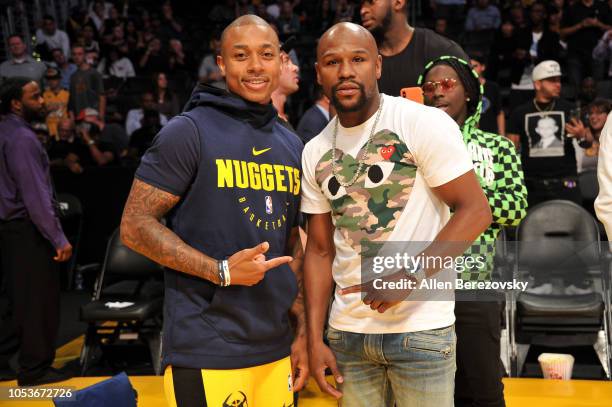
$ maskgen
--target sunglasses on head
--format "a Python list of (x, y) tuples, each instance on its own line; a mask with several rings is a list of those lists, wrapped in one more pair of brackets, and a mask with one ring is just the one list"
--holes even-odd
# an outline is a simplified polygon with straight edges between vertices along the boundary
[(425, 82), (421, 87), (422, 91), (425, 96), (432, 96), (435, 92), (439, 86), (442, 92), (448, 92), (454, 89), (457, 84), (457, 80), (452, 78), (445, 78), (441, 80), (433, 82), (431, 81)]

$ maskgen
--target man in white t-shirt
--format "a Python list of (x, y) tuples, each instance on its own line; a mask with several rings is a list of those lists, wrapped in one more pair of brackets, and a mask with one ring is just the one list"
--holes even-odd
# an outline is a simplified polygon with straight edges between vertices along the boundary
[[(312, 373), (322, 391), (342, 400), (342, 406), (421, 406), (444, 407), (453, 405), (455, 363), (454, 300), (451, 288), (441, 297), (429, 290), (422, 301), (413, 301), (418, 290), (379, 290), (380, 286), (365, 277), (361, 261), (397, 242), (403, 246), (420, 245), (420, 258), (456, 258), (491, 224), (491, 214), (488, 203), (475, 175), (458, 126), (442, 111), (399, 98), (379, 94), (377, 81), (380, 77), (382, 60), (373, 37), (366, 29), (351, 23), (339, 23), (321, 37), (317, 52), (317, 78), (337, 112), (337, 118), (331, 121), (322, 132), (308, 143), (303, 151), (302, 211), (309, 215), (308, 239), (304, 263), (309, 349)], [(454, 282), (454, 269), (416, 268), (411, 262), (410, 273), (401, 267), (378, 282), (408, 282), (418, 288), (426, 281)], [(323, 331), (334, 280), (336, 285), (327, 334), (329, 347), (323, 343)], [(324, 372), (327, 367), (333, 372), (338, 389), (325, 381)], [(449, 207), (455, 211), (452, 219)]]

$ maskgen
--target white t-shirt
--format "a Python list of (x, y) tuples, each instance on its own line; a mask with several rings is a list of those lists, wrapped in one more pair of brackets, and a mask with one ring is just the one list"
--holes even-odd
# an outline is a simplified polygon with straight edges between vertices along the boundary
[[(450, 211), (447, 205), (435, 196), (431, 188), (443, 185), (472, 170), (472, 162), (465, 146), (458, 126), (445, 112), (401, 98), (383, 95), (384, 105), (363, 173), (350, 188), (340, 187), (331, 171), (331, 150), (334, 127), (336, 120), (332, 120), (320, 134), (307, 143), (303, 152), (302, 211), (311, 214), (331, 213), (335, 228), (334, 238), (336, 253), (332, 268), (333, 277), (339, 289), (361, 283), (361, 242), (432, 242), (450, 218)], [(412, 332), (446, 327), (454, 323), (454, 303), (447, 293), (444, 301), (405, 301), (381, 314), (372, 310), (361, 301), (361, 293), (340, 296), (336, 290), (329, 323), (336, 329), (359, 333), (393, 333)], [(366, 145), (376, 114), (362, 124), (351, 128), (338, 127), (337, 150), (338, 168), (346, 181), (350, 180), (358, 165), (354, 157), (361, 157), (361, 149)], [(455, 271), (441, 270), (436, 276), (437, 281), (454, 281)]]

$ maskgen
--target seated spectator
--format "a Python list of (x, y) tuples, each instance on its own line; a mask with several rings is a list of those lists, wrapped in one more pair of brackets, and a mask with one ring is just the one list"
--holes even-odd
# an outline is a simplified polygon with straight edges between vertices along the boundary
[(529, 26), (525, 15), (525, 9), (519, 4), (515, 4), (510, 10), (510, 21), (516, 29), (525, 29)]
[[(578, 91), (577, 99), (577, 103), (578, 107), (586, 107), (592, 103), (597, 97), (597, 82), (591, 77), (587, 77), (582, 80), (580, 87)], [(609, 94), (605, 96), (610, 96)]]
[(572, 4), (564, 15), (562, 24), (561, 35), (566, 38), (568, 45), (567, 67), (571, 82), (577, 90), (582, 79), (587, 76), (594, 76), (594, 62), (592, 56), (593, 51), (603, 33), (607, 30), (612, 29), (612, 13), (607, 2), (596, 2), (593, 0), (579, 0)]
[(139, 59), (138, 70), (141, 75), (150, 75), (157, 71), (168, 71), (169, 66), (168, 63), (168, 56), (162, 52), (162, 45), (160, 39), (154, 36), (148, 43), (147, 48)]
[(315, 23), (311, 25), (311, 31), (317, 35), (327, 30), (333, 24), (334, 20), (334, 9), (331, 0), (322, 0), (320, 3), (320, 7), (317, 9), (316, 14), (312, 21)]
[(609, 30), (601, 37), (596, 46), (593, 50), (592, 55), (593, 59), (601, 61), (608, 61), (608, 67), (607, 74), (608, 78), (612, 79), (612, 29)]
[(45, 77), (47, 87), (43, 94), (45, 109), (47, 113), (46, 122), (48, 132), (50, 136), (57, 139), (58, 135), (58, 131), (57, 127), (60, 120), (64, 118), (68, 117), (68, 110), (69, 92), (61, 87), (61, 75), (58, 69), (54, 68), (48, 68)]
[(435, 20), (434, 27), (434, 31), (438, 34), (445, 37), (448, 37), (448, 29), (447, 20), (443, 18), (439, 18)]
[(73, 121), (68, 118), (62, 118), (58, 124), (58, 138), (50, 140), (48, 150), (48, 154), (51, 166), (58, 167), (66, 167), (72, 172), (78, 174), (83, 173), (83, 168), (80, 161), (80, 157), (84, 157), (88, 154), (87, 147), (77, 135)]
[(150, 109), (145, 109), (141, 121), (141, 127), (132, 134), (129, 144), (129, 157), (134, 158), (140, 158), (146, 151), (150, 147), (153, 140), (162, 127), (160, 123), (160, 117), (157, 111)]
[(102, 33), (104, 29), (104, 22), (108, 17), (108, 13), (112, 4), (106, 3), (102, 0), (96, 0), (90, 5), (89, 16), (94, 24), (98, 33)]
[(76, 65), (72, 63), (69, 63), (64, 53), (60, 48), (52, 49), (52, 54), (53, 62), (50, 64), (59, 70), (61, 78), (60, 86), (65, 89), (69, 89), (70, 85), (70, 80), (72, 76), (78, 69)]
[(503, 110), (501, 94), (499, 85), (491, 80), (485, 79), (486, 63), (484, 58), (481, 54), (475, 53), (470, 54), (470, 62), (473, 68), (479, 75), (479, 79), (480, 83), (483, 87), (484, 92), (482, 96), (481, 114), (478, 126), (483, 131), (501, 135), (505, 135), (505, 115)]
[(46, 70), (45, 64), (34, 60), (27, 52), (27, 48), (25, 43), (20, 35), (14, 34), (9, 36), (7, 40), (11, 57), (10, 59), (0, 64), (0, 82), (5, 79), (19, 76), (31, 79), (40, 83), (41, 80)]
[(129, 52), (130, 55), (134, 54), (138, 47), (138, 43), (142, 41), (142, 34), (137, 28), (135, 20), (128, 20), (126, 24), (125, 32), (125, 36)]
[[(283, 40), (290, 36), (299, 32), (300, 28), (300, 22), (298, 16), (294, 13), (293, 6), (291, 1), (286, 0), (282, 2), (281, 12), (277, 22), (279, 37)], [(338, 3), (339, 5), (342, 1), (347, 2), (344, 0), (340, 0)]]
[[(131, 109), (127, 115), (125, 128), (127, 133), (129, 137), (138, 129), (141, 127), (141, 122), (144, 114), (144, 110), (155, 110), (155, 101), (154, 96), (152, 92), (143, 92), (141, 99), (141, 107), (136, 109)], [(158, 112), (159, 117), (161, 125), (163, 126), (167, 123), (168, 119), (165, 115)]]
[(120, 53), (119, 49), (113, 47), (108, 50), (108, 54), (99, 62), (97, 69), (102, 76), (106, 78), (111, 76), (124, 79), (136, 76), (134, 68), (129, 58), (128, 58)]
[(493, 30), (498, 29), (501, 23), (501, 19), (499, 10), (495, 5), (491, 5), (488, 0), (477, 0), (476, 5), (468, 10), (467, 17), (465, 23), (465, 30), (469, 32), (473, 32)]
[(88, 148), (89, 155), (81, 158), (81, 163), (85, 163), (85, 166), (89, 165), (96, 166), (104, 166), (119, 162), (121, 153), (113, 142), (108, 140), (111, 138), (102, 139), (103, 129), (100, 127), (106, 127), (100, 117), (99, 113), (95, 109), (87, 108), (82, 111), (77, 117), (77, 134)]
[(169, 119), (178, 114), (180, 110), (179, 102), (176, 93), (169, 89), (168, 84), (168, 80), (166, 74), (162, 72), (154, 74), (154, 94), (156, 102), (156, 107), (159, 113), (164, 115)]
[[(334, 23), (345, 22), (352, 22), (354, 18), (355, 14), (355, 10), (353, 4), (349, 4), (347, 0), (338, 0), (336, 3), (336, 7), (334, 19)], [(290, 2), (284, 2), (285, 4)], [(299, 25), (298, 28), (299, 31)]]
[(174, 16), (172, 5), (170, 1), (167, 1), (162, 4), (162, 27), (161, 34), (162, 38), (167, 39), (175, 38), (178, 39), (182, 38), (183, 30), (183, 26), (181, 22)]
[(169, 72), (174, 75), (181, 73), (189, 74), (190, 77), (192, 72), (195, 67), (192, 59), (189, 54), (185, 53), (182, 44), (180, 40), (175, 38), (169, 39), (169, 49), (168, 56), (169, 68)]
[(510, 77), (511, 61), (513, 58), (516, 47), (515, 39), (517, 34), (514, 26), (510, 21), (506, 21), (501, 24), (500, 30), (496, 33), (489, 55), (489, 77), (498, 81), (499, 84), (503, 86), (510, 86), (510, 80), (503, 80), (500, 75), (507, 70), (508, 79)]
[(317, 86), (315, 93), (316, 99), (314, 105), (305, 111), (299, 122), (297, 129), (297, 133), (305, 144), (320, 133), (323, 130), (330, 120), (330, 102), (323, 92), (321, 87)]
[(98, 41), (94, 38), (96, 38), (96, 33), (91, 25), (86, 25), (83, 29), (81, 33), (82, 37), (82, 42), (80, 43), (84, 48), (86, 52), (100, 52), (100, 47)]
[(220, 54), (221, 48), (220, 35), (216, 34), (211, 38), (209, 46), (211, 52), (205, 55), (200, 65), (198, 72), (199, 81), (225, 90), (225, 81), (216, 62), (216, 57)]
[(70, 50), (70, 41), (67, 33), (61, 30), (57, 29), (56, 23), (54, 19), (51, 15), (46, 15), (43, 17), (42, 28), (36, 29), (36, 42), (37, 48), (43, 60), (50, 61), (52, 60), (52, 55), (51, 51), (54, 49), (59, 48), (63, 51), (66, 56), (69, 56)]
[(597, 170), (599, 147), (599, 141), (601, 132), (606, 122), (608, 114), (612, 109), (612, 105), (610, 101), (603, 99), (597, 99), (588, 106), (588, 124), (586, 127), (581, 120), (577, 118), (573, 118), (566, 126), (567, 133), (572, 135), (575, 141), (577, 168), (578, 173), (590, 170)]
[(82, 8), (77, 6), (71, 9), (71, 13), (66, 23), (66, 31), (72, 44), (76, 43), (77, 38), (82, 31), (85, 26), (91, 26), (94, 30), (94, 32), (98, 32), (97, 31), (96, 27), (88, 13), (86, 8)]

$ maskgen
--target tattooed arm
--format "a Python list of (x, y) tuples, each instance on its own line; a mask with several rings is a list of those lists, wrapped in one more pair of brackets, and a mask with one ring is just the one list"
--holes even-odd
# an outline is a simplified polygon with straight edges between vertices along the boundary
[[(173, 208), (179, 201), (180, 197), (164, 191), (139, 180), (135, 179), (123, 213), (120, 230), (122, 242), (131, 249), (171, 269), (205, 279), (219, 285), (217, 261), (188, 245), (173, 232), (161, 223), (161, 218)], [(242, 250), (228, 258), (232, 285), (240, 285), (251, 286), (262, 280), (268, 270), (293, 260), (288, 256), (281, 257), (266, 261), (264, 253), (269, 249), (269, 244), (264, 242), (254, 247)]]
[(173, 208), (179, 201), (180, 197), (164, 191), (139, 180), (135, 179), (124, 210), (120, 230), (122, 242), (130, 248), (166, 267), (208, 280), (214, 283), (219, 284), (216, 260), (209, 257), (186, 244), (176, 234), (161, 223), (161, 218)]

